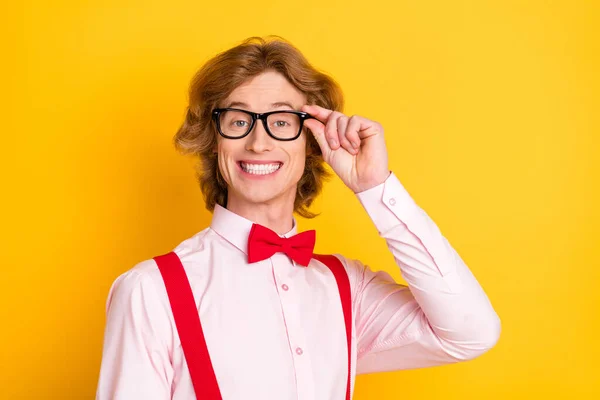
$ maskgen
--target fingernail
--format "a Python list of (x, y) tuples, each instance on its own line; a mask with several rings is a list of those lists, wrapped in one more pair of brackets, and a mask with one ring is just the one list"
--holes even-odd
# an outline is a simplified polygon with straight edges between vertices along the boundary
[(331, 139), (330, 144), (332, 146), (337, 146), (338, 144), (338, 143), (335, 139)]
[(351, 142), (353, 147), (356, 149), (360, 148), (359, 147), (359, 144), (355, 142)]

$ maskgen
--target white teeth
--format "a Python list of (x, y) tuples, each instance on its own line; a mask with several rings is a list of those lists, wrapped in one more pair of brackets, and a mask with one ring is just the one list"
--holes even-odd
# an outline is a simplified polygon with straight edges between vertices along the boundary
[(272, 173), (276, 171), (280, 168), (281, 164), (280, 163), (272, 164), (253, 164), (245, 163), (241, 162), (240, 164), (243, 170), (248, 173), (253, 174), (260, 175), (264, 175)]

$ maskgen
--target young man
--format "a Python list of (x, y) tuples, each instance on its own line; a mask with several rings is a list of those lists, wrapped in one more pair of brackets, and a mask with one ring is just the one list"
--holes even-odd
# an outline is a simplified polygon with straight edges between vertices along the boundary
[[(342, 94), (333, 80), (314, 69), (294, 47), (282, 41), (253, 38), (211, 60), (198, 72), (191, 85), (188, 114), (175, 139), (179, 149), (200, 156), (199, 181), (209, 209), (214, 211), (211, 226), (179, 244), (171, 253), (143, 261), (116, 279), (108, 297), (106, 330), (97, 399), (185, 400), (196, 398), (304, 400), (350, 399), (356, 374), (432, 366), (474, 359), (496, 344), (501, 324), (483, 289), (428, 215), (414, 202), (393, 172), (388, 171), (388, 158), (382, 125), (364, 117), (342, 115)], [(313, 256), (314, 232), (297, 233), (293, 213), (313, 217), (308, 208), (321, 188), (325, 162), (355, 194), (386, 242), (409, 287), (395, 283), (387, 273), (374, 271), (360, 262), (342, 256)]]

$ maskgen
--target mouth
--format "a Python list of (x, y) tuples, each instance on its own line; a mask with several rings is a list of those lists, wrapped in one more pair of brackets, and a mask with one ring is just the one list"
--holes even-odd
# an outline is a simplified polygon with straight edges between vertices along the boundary
[(238, 164), (242, 170), (246, 173), (253, 175), (269, 175), (274, 173), (280, 169), (283, 164), (280, 162), (256, 163), (240, 161)]

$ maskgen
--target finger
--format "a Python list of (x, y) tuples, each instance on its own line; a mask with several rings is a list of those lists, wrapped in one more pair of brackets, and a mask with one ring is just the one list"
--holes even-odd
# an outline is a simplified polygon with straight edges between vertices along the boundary
[(327, 141), (325, 137), (325, 125), (318, 120), (314, 119), (309, 119), (304, 122), (304, 126), (309, 129), (315, 138), (319, 146), (324, 157), (328, 154), (331, 150)]
[(359, 136), (359, 131), (361, 127), (361, 122), (357, 116), (351, 116), (349, 120), (347, 128), (345, 132), (345, 135), (347, 139), (352, 145), (355, 150), (359, 149), (361, 140)]
[(337, 120), (344, 115), (338, 112), (333, 112), (330, 116), (325, 126), (325, 136), (328, 142), (331, 149), (334, 150), (338, 149), (340, 145), (338, 132), (337, 125)]
[(351, 118), (358, 120), (359, 124), (357, 131), (358, 136), (361, 140), (377, 134), (383, 134), (383, 128), (379, 123), (357, 115), (356, 115)]
[(320, 121), (324, 123), (326, 123), (328, 120), (330, 116), (334, 111), (315, 105), (305, 105), (301, 107), (301, 110), (308, 113), (312, 116), (316, 118)]
[(347, 139), (345, 134), (348, 123), (348, 119), (346, 116), (342, 116), (337, 119), (337, 126), (338, 138), (341, 145), (344, 149), (354, 155), (354, 148), (351, 143)]

